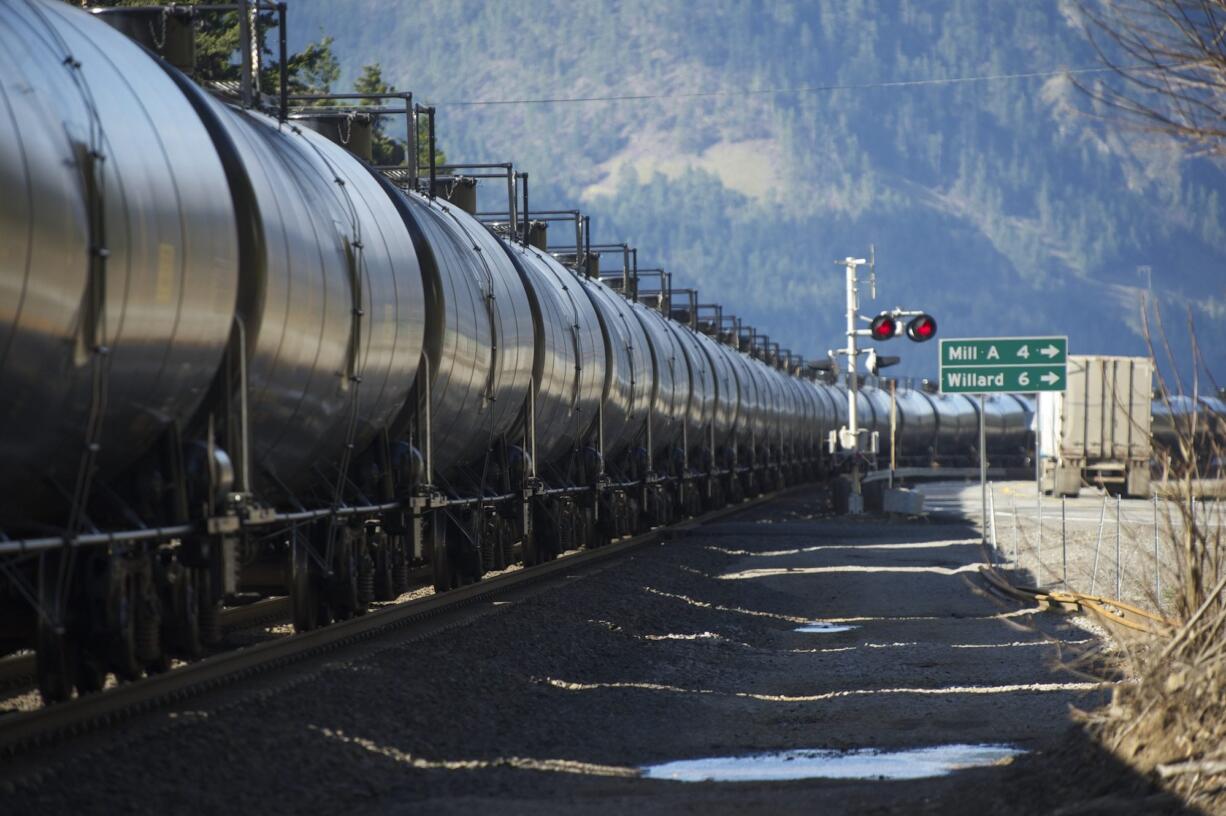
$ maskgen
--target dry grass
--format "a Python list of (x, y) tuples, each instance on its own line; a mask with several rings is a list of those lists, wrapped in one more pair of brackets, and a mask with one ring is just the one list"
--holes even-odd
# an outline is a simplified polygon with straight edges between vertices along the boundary
[(1085, 716), (1092, 734), (1121, 761), (1154, 779), (1189, 804), (1210, 813), (1226, 813), (1226, 569), (1226, 544), (1222, 536), (1222, 502), (1191, 501), (1198, 478), (1205, 474), (1206, 463), (1222, 462), (1220, 445), (1206, 453), (1203, 429), (1189, 429), (1189, 438), (1181, 443), (1182, 450), (1172, 452), (1168, 472), (1178, 474), (1178, 502), (1170, 502), (1165, 534), (1177, 555), (1174, 612), (1180, 623), (1173, 631), (1124, 643), (1118, 654), (1126, 681), (1117, 686), (1110, 705)]

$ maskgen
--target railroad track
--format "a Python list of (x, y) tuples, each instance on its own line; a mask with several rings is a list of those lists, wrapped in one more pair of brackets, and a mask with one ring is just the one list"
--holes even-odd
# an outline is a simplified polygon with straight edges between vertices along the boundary
[(1013, 584), (992, 566), (980, 566), (980, 573), (993, 588), (1010, 597), (1068, 611), (1081, 611), (1090, 614), (1103, 623), (1117, 630), (1132, 634), (1140, 633), (1154, 635), (1168, 634), (1177, 628), (1178, 622), (1113, 598), (1068, 591), (1052, 590)]
[[(224, 609), (221, 614), (221, 626), (225, 633), (251, 628), (258, 625), (288, 620), (290, 615), (289, 599), (284, 597), (273, 597), (240, 606)], [(31, 652), (14, 655), (0, 659), (0, 694), (17, 694), (34, 689), (37, 685), (35, 655)]]
[[(533, 585), (561, 580), (578, 570), (587, 569), (634, 549), (666, 539), (674, 534), (752, 508), (799, 488), (787, 488), (720, 509), (667, 528), (660, 528), (595, 549), (575, 552), (535, 567), (508, 572), (446, 593), (434, 594), (378, 609), (367, 614), (304, 633), (295, 634), (216, 654), (173, 670), (32, 711), (13, 714), (0, 720), (0, 756), (12, 756), (111, 726), (120, 721), (249, 677), (320, 656), (390, 633), (429, 623), (440, 617)], [(276, 598), (229, 610), (231, 626), (243, 619), (249, 627), (259, 614), (288, 616), (288, 599)], [(29, 661), (28, 671), (33, 672), (33, 657), (21, 656)]]

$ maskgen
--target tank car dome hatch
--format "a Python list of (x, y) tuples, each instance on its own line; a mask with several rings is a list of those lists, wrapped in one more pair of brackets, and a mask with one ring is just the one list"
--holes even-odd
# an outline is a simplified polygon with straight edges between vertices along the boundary
[(475, 215), (477, 211), (477, 178), (465, 176), (452, 176), (435, 179), (433, 190), (435, 196), (462, 210), (470, 215)]
[(179, 70), (189, 75), (194, 73), (196, 58), (196, 43), (193, 12), (188, 6), (167, 6), (161, 8), (149, 7), (89, 8), (90, 12), (109, 25), (164, 59)]
[(367, 113), (345, 111), (311, 112), (310, 110), (289, 115), (289, 120), (295, 124), (318, 133), (368, 163), (372, 161), (373, 137), (373, 117)]
[[(238, 286), (239, 246), (225, 173), (204, 124), (176, 88), (172, 72), (119, 32), (64, 3), (1, 3), (0, 8), (0, 92), (8, 102), (0, 116), (0, 176), (6, 180), (0, 207), (4, 262), (0, 266), (0, 416), (5, 432), (0, 438), (0, 486), (9, 509), (22, 508), (28, 499), (50, 495), (47, 479), (71, 495), (86, 445), (97, 445), (96, 464), (104, 481), (146, 453), (170, 424), (186, 425), (208, 391), (231, 334)], [(105, 410), (99, 427), (90, 422), (96, 374), (105, 381)]]
[(532, 220), (529, 222), (528, 241), (529, 244), (542, 252), (548, 252), (548, 222), (537, 220)]

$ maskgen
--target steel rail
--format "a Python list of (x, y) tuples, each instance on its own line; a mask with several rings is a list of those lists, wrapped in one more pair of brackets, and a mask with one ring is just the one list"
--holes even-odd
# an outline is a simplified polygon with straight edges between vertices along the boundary
[[(249, 629), (261, 624), (287, 620), (291, 611), (289, 599), (285, 597), (264, 598), (249, 604), (223, 609), (221, 613), (221, 624), (223, 631), (227, 633)], [(36, 659), (34, 653), (22, 653), (0, 659), (0, 694), (15, 694), (34, 689), (37, 684)]]
[(671, 535), (754, 507), (809, 485), (799, 485), (755, 497), (668, 527), (662, 527), (594, 549), (576, 552), (536, 566), (509, 572), (453, 590), (391, 605), (364, 615), (313, 630), (221, 653), (160, 674), (0, 720), (0, 756), (14, 757), (31, 748), (52, 745), (70, 737), (91, 733), (125, 719), (252, 676), (314, 658), (428, 621), (534, 584), (544, 584), (579, 569), (590, 567), (622, 554), (666, 539)]
[(1084, 611), (1092, 614), (1102, 622), (1114, 628), (1160, 636), (1170, 634), (1179, 626), (1177, 621), (1113, 598), (1068, 591), (1046, 590), (1035, 587), (1014, 584), (993, 567), (981, 566), (978, 571), (990, 585), (1002, 593), (1019, 600), (1032, 601), (1041, 605), (1066, 611)]

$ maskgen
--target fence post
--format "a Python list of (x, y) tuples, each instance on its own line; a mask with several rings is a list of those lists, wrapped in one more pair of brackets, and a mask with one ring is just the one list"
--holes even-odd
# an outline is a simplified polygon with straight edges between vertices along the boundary
[(990, 482), (988, 485), (988, 501), (990, 517), (990, 525), (993, 554), (998, 553), (999, 549), (997, 538), (997, 534), (994, 505), (994, 487)]
[(1122, 600), (1122, 571), (1121, 548), (1121, 520), (1120, 516), (1121, 506), (1121, 497), (1117, 494), (1116, 511), (1116, 589), (1115, 600)]
[(1043, 526), (1042, 498), (1043, 493), (1041, 485), (1036, 494), (1037, 535), (1036, 542), (1036, 574), (1035, 572), (1036, 585), (1042, 585), (1041, 572), (1042, 564)]
[(1061, 497), (1061, 532), (1062, 554), (1062, 583), (1066, 590), (1068, 586), (1067, 571), (1067, 546), (1066, 531), (1066, 497)]
[(1098, 566), (1104, 527), (1107, 498), (1106, 494), (1104, 493), (1102, 505), (1100, 511), (1100, 517), (1092, 573), (1090, 593), (1092, 596), (1095, 591), (1097, 570)]
[(1013, 535), (1013, 569), (1020, 569), (1018, 546), (1019, 537), (1017, 511), (1012, 496), (1010, 496), (1010, 505), (1012, 517)]
[(1154, 535), (1153, 539), (1154, 555), (1154, 582), (1155, 602), (1158, 612), (1161, 613), (1161, 590), (1160, 567), (1160, 557), (1158, 523), (1158, 498), (1156, 494), (1153, 497), (1153, 517)]

